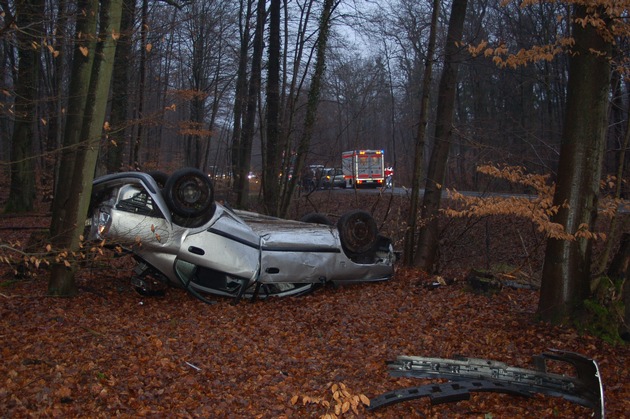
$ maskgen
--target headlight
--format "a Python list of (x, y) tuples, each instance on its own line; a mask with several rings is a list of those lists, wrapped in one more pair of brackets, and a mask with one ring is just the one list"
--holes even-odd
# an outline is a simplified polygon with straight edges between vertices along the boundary
[(112, 222), (112, 218), (110, 214), (99, 210), (98, 221), (96, 224), (97, 232), (97, 237), (102, 240), (109, 231)]

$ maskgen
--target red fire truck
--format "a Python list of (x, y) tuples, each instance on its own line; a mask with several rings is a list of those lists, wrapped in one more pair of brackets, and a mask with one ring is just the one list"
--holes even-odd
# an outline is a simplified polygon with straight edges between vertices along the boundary
[(384, 186), (385, 175), (384, 158), (384, 154), (383, 150), (351, 150), (342, 153), (342, 170), (347, 187), (361, 187), (365, 186), (380, 187)]

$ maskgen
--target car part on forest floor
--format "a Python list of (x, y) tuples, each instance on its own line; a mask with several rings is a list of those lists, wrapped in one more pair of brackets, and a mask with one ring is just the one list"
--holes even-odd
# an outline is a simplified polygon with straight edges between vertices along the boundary
[[(496, 392), (527, 397), (531, 397), (536, 393), (560, 397), (577, 404), (593, 409), (596, 418), (603, 419), (605, 415), (604, 408), (604, 398), (600, 372), (597, 363), (593, 360), (576, 353), (557, 350), (550, 351), (533, 357), (535, 369), (526, 369), (509, 366), (503, 362), (473, 358), (459, 357), (451, 359), (410, 356), (399, 356), (396, 361), (388, 361), (388, 367), (392, 376), (422, 378), (444, 378), (452, 381), (444, 383), (431, 384), (391, 391), (371, 399), (369, 410), (374, 410), (386, 406), (423, 397), (429, 397), (432, 404), (438, 404), (468, 400), (471, 392)], [(573, 365), (576, 376), (571, 376), (548, 372), (547, 360), (559, 361)]]

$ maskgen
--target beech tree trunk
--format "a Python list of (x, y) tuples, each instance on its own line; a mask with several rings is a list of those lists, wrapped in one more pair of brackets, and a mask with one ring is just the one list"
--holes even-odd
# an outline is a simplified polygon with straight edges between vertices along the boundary
[(453, 0), (445, 49), (445, 57), (444, 66), (439, 85), (435, 132), (435, 142), (429, 163), (422, 209), (421, 213), (425, 223), (420, 230), (418, 248), (415, 258), (415, 265), (429, 272), (434, 269), (438, 247), (438, 217), (441, 200), (442, 189), (445, 177), (446, 168), (452, 135), (452, 127), (458, 71), (462, 53), (461, 41), (467, 6), (467, 0)]
[[(240, 171), (241, 137), (242, 133), (243, 117), (247, 103), (247, 94), (248, 86), (247, 75), (248, 53), (250, 42), (250, 23), (252, 2), (249, 0), (241, 0), (239, 12), (240, 44), (235, 96), (233, 108), (233, 120), (234, 120), (231, 139), (231, 167), (232, 173), (236, 176)], [(237, 190), (237, 185), (235, 181), (234, 190)]]
[(35, 166), (33, 156), (33, 149), (34, 127), (37, 113), (35, 111), (38, 98), (38, 89), (40, 64), (39, 59), (40, 51), (37, 45), (41, 45), (43, 32), (41, 20), (44, 15), (44, 2), (40, 0), (27, 0), (16, 3), (18, 52), (18, 76), (15, 86), (15, 111), (14, 128), (11, 145), (11, 177), (9, 195), (4, 211), (11, 212), (24, 212), (32, 210), (36, 193), (35, 188)]
[(247, 175), (251, 164), (251, 155), (258, 103), (258, 99), (260, 94), (262, 63), (262, 58), (264, 43), (264, 29), (266, 17), (265, 1), (259, 0), (257, 4), (257, 14), (255, 31), (253, 41), (253, 52), (245, 115), (240, 140), (233, 147), (233, 160), (236, 161), (234, 173), (234, 183), (233, 187), (237, 193), (236, 202), (236, 208), (246, 208), (248, 204), (249, 187)]
[(68, 0), (61, 0), (57, 3), (55, 12), (58, 18), (54, 28), (56, 36), (52, 46), (58, 54), (55, 58), (54, 53), (49, 67), (52, 72), (50, 76), (50, 93), (48, 114), (46, 118), (48, 122), (48, 129), (45, 149), (49, 156), (43, 159), (43, 175), (41, 179), (42, 186), (46, 188), (50, 187), (50, 195), (46, 196), (45, 200), (52, 200), (52, 192), (57, 181), (59, 165), (59, 157), (55, 152), (60, 148), (65, 116), (63, 111), (65, 107), (66, 99), (69, 95), (65, 81), (69, 75), (70, 71), (67, 64), (73, 43), (71, 39), (73, 28), (68, 24), (70, 15), (68, 11)]
[(440, 0), (434, 0), (427, 53), (425, 60), (425, 67), (421, 91), (420, 113), (414, 153), (414, 161), (412, 179), (411, 201), (407, 229), (405, 233), (404, 252), (403, 262), (410, 267), (413, 263), (414, 255), (415, 239), (417, 227), (418, 203), (420, 195), (421, 177), (423, 173), (424, 152), (430, 93), (431, 86), (433, 78), (433, 64), (435, 49), (437, 30), (437, 24), (440, 8)]
[(128, 123), (129, 97), (131, 89), (129, 69), (133, 60), (133, 39), (135, 12), (135, 0), (124, 0), (121, 21), (121, 33), (117, 45), (113, 72), (111, 108), (110, 120), (113, 132), (112, 139), (114, 143), (106, 142), (106, 172), (111, 173), (120, 171), (123, 164), (123, 152), (129, 141), (129, 129), (124, 126)]
[[(310, 146), (313, 131), (316, 121), (317, 114), (321, 93), (321, 86), (326, 67), (326, 52), (330, 30), (332, 14), (335, 8), (339, 3), (332, 0), (325, 0), (319, 22), (319, 34), (316, 45), (316, 58), (315, 67), (308, 94), (303, 134), (299, 141), (297, 155), (297, 160), (295, 164), (295, 173), (300, 173), (305, 164), (306, 156)], [(285, 193), (282, 202), (279, 215), (285, 217), (289, 208), (292, 195), (299, 180), (299, 176), (293, 176)]]
[[(610, 59), (611, 45), (591, 23), (583, 27), (582, 22), (588, 17), (586, 6), (574, 5), (573, 35), (575, 43), (570, 59), (567, 104), (554, 202), (560, 209), (552, 220), (563, 225), (566, 232), (573, 234), (585, 228), (592, 232), (597, 215), (597, 205), (607, 122), (608, 96), (610, 85)], [(573, 241), (548, 238), (543, 268), (538, 314), (541, 319), (553, 323), (561, 323), (580, 312), (582, 301), (589, 296), (590, 287), (592, 239), (579, 237)], [(601, 16), (605, 16), (604, 9), (597, 9)]]
[[(624, 179), (623, 175), (626, 170), (626, 152), (630, 147), (630, 107), (626, 115), (628, 123), (626, 125), (625, 132), (618, 148), (616, 155), (616, 181), (614, 197), (619, 200), (622, 196), (622, 192), (624, 184)], [(610, 238), (617, 233), (617, 231), (620, 225), (621, 216), (617, 211), (613, 216), (607, 234), (609, 238), (606, 243), (604, 249), (600, 255), (599, 268), (597, 271), (598, 274), (604, 272), (606, 268), (612, 250), (613, 242)], [(626, 89), (629, 94), (630, 92), (630, 87)], [(630, 310), (630, 306), (626, 306), (629, 310)]]
[[(137, 92), (135, 116), (139, 121), (143, 122), (144, 112), (145, 89), (146, 73), (148, 37), (149, 25), (148, 21), (149, 17), (149, 7), (148, 0), (142, 0), (140, 32), (140, 49), (139, 67), (138, 71), (139, 75)], [(144, 134), (143, 124), (139, 123), (132, 146), (130, 150), (129, 165), (139, 169), (139, 153)]]
[[(120, 27), (122, 0), (101, 0), (99, 14), (99, 0), (87, 0), (79, 4), (81, 12), (75, 31), (80, 38), (76, 44), (71, 84), (76, 90), (70, 89), (74, 94), (69, 105), (69, 116), (64, 139), (64, 152), (61, 163), (59, 179), (54, 196), (51, 229), (51, 241), (56, 251), (67, 251), (69, 256), (79, 251), (80, 237), (83, 232), (92, 189), (92, 185), (109, 94), (115, 49), (115, 41), (118, 37)], [(67, 296), (76, 293), (75, 280), (76, 265), (71, 259), (53, 264), (48, 289), (50, 295)], [(97, 16), (99, 16), (100, 40), (96, 42)], [(84, 38), (86, 43), (80, 42)]]
[(622, 291), (622, 299), (624, 306), (624, 317), (621, 332), (622, 337), (627, 341), (630, 336), (630, 258), (630, 233), (623, 233), (619, 249), (612, 261), (607, 273), (609, 278), (616, 282), (620, 280), (623, 284)]
[(281, 46), (280, 42), (281, 0), (271, 0), (269, 12), (268, 65), (268, 74), (266, 92), (267, 105), (266, 114), (266, 144), (263, 148), (265, 156), (262, 184), (264, 195), (264, 203), (267, 214), (277, 216), (280, 208), (279, 198), (280, 186), (278, 179), (280, 164), (279, 134), (280, 130), (279, 122), (280, 100), (280, 56)]

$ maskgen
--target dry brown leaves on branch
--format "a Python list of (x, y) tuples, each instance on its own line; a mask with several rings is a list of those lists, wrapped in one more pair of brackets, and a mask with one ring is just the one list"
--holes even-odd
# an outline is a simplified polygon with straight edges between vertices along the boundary
[[(477, 172), (499, 179), (506, 180), (510, 183), (531, 189), (534, 194), (530, 195), (507, 195), (485, 196), (465, 195), (455, 190), (449, 190), (449, 196), (454, 202), (442, 211), (449, 217), (481, 217), (503, 215), (529, 220), (536, 225), (538, 231), (549, 237), (562, 240), (575, 240), (581, 238), (596, 240), (605, 240), (607, 235), (603, 232), (590, 231), (588, 224), (580, 224), (576, 231), (568, 232), (561, 224), (552, 221), (552, 217), (557, 214), (560, 208), (568, 208), (567, 204), (560, 206), (553, 204), (554, 198), (555, 184), (548, 181), (548, 176), (536, 174), (527, 173), (524, 168), (517, 166), (504, 166), (500, 167), (489, 165), (477, 167)], [(605, 199), (605, 206), (601, 207), (602, 215), (614, 216), (622, 201), (618, 199)], [(610, 180), (614, 187), (615, 180)], [(603, 183), (602, 188), (608, 185)]]

